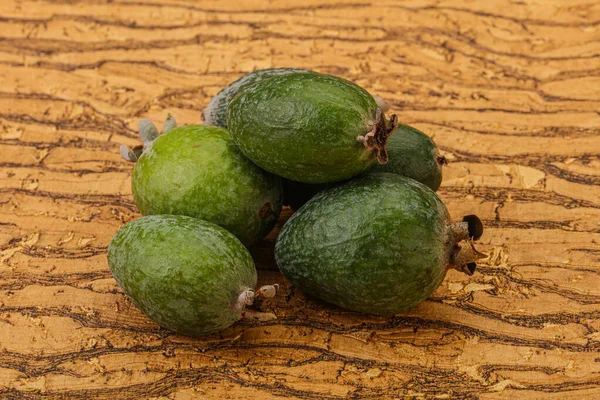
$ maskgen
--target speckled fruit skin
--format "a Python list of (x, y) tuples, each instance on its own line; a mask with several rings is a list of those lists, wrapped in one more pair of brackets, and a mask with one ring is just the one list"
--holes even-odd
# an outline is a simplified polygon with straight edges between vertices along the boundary
[(375, 154), (356, 139), (359, 135), (364, 135), (372, 129), (376, 122), (377, 104), (370, 94), (355, 84), (337, 77), (315, 73), (281, 75), (260, 81), (235, 96), (228, 106), (227, 115), (228, 129), (244, 154), (263, 169), (288, 179), (308, 183), (319, 183), (339, 181), (355, 176), (376, 162)]
[(443, 203), (431, 189), (412, 179), (389, 173), (373, 173), (321, 192), (299, 209), (283, 227), (276, 244), (276, 261), (283, 274), (296, 286), (308, 294), (350, 310), (372, 314), (393, 314), (417, 305), (432, 294), (444, 278), (453, 246), (448, 232), (450, 217)]
[(246, 158), (239, 150), (226, 130), (216, 127), (201, 125), (179, 127), (157, 138), (143, 154), (136, 164), (133, 172), (132, 187), (135, 202), (143, 215), (167, 214), (191, 216), (209, 221), (223, 227), (233, 233), (246, 245), (250, 245), (268, 234), (276, 222), (281, 209), (282, 191), (280, 178), (263, 171)]
[[(387, 143), (387, 148), (389, 159), (387, 164), (376, 163), (366, 172), (389, 172), (412, 178), (424, 184), (436, 192), (439, 188), (442, 180), (442, 167), (444, 159), (440, 156), (436, 145), (430, 137), (417, 129), (408, 125), (399, 124)], [(331, 184), (314, 185), (283, 179), (284, 205), (289, 205), (292, 209), (297, 210), (317, 193), (332, 186)]]
[(275, 76), (285, 75), (293, 73), (310, 73), (310, 70), (295, 68), (271, 68), (269, 69), (264, 69), (251, 72), (245, 75), (228, 85), (216, 94), (210, 101), (207, 107), (203, 110), (202, 115), (205, 124), (227, 128), (227, 124), (226, 113), (228, 105), (236, 94), (255, 83)]
[(237, 238), (224, 229), (205, 221), (185, 216), (157, 215), (144, 217), (128, 223), (117, 232), (108, 247), (108, 262), (114, 277), (127, 296), (131, 298), (134, 304), (158, 324), (177, 333), (193, 336), (200, 336), (223, 330), (240, 319), (242, 310), (235, 307), (238, 297), (245, 290), (255, 288), (257, 276), (253, 261), (248, 251)]
[(386, 164), (376, 164), (368, 171), (373, 172), (389, 172), (412, 178), (424, 184), (436, 192), (438, 190), (442, 181), (442, 162), (436, 145), (432, 139), (424, 133), (415, 128), (408, 125), (399, 124), (394, 133), (388, 140), (387, 144), (387, 148), (389, 159)]

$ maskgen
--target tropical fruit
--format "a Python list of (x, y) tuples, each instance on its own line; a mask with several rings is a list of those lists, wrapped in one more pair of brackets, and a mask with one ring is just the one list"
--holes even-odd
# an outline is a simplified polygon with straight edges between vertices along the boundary
[(295, 68), (270, 68), (251, 72), (245, 75), (228, 85), (212, 97), (207, 107), (203, 110), (201, 115), (206, 125), (218, 126), (222, 128), (227, 128), (227, 124), (226, 113), (228, 105), (236, 94), (255, 83), (275, 76), (285, 75), (293, 73), (310, 73), (311, 71), (305, 69)]
[[(281, 209), (282, 191), (280, 178), (260, 169), (241, 153), (226, 130), (217, 127), (202, 125), (191, 125), (174, 128), (152, 140), (146, 140), (143, 152), (134, 167), (132, 179), (132, 190), (136, 204), (143, 215), (167, 214), (191, 216), (212, 222), (230, 231), (247, 246), (266, 236), (277, 221)], [(142, 133), (148, 126), (149, 121), (142, 125)]]
[(368, 172), (390, 172), (414, 179), (424, 184), (436, 192), (439, 188), (442, 180), (442, 166), (447, 163), (445, 157), (441, 156), (436, 145), (432, 139), (424, 133), (417, 129), (411, 126), (403, 124), (398, 124), (396, 130), (388, 140), (387, 146), (388, 156), (388, 162), (385, 164), (375, 164)]
[(340, 181), (357, 175), (378, 161), (382, 163), (387, 162), (386, 142), (397, 122), (394, 115), (388, 123), (381, 108), (370, 94), (358, 86), (346, 80), (333, 76), (315, 73), (299, 73), (277, 76), (255, 83), (237, 94), (229, 104), (227, 112), (228, 129), (243, 153), (261, 168), (288, 179), (306, 183), (320, 183)]
[(475, 261), (482, 255), (473, 248), (472, 240), (480, 237), (482, 232), (481, 221), (475, 216), (466, 216), (465, 221), (453, 224), (445, 206), (432, 190), (415, 180), (390, 173), (373, 173), (320, 192), (294, 214), (283, 228), (277, 240), (275, 251), (277, 264), (284, 275), (296, 286), (308, 294), (350, 310), (373, 314), (393, 314), (414, 306), (430, 296), (441, 283), (448, 269), (454, 268), (472, 275), (475, 268)]
[(193, 217), (168, 215), (145, 216), (128, 223), (119, 230), (110, 243), (108, 250), (108, 262), (115, 279), (132, 302), (159, 325), (178, 333), (194, 336), (200, 336), (225, 329), (241, 318), (244, 307), (252, 302), (257, 279), (255, 267), (249, 252), (235, 236), (214, 224)]
[[(398, 124), (396, 130), (389, 138), (387, 143), (388, 161), (385, 165), (377, 163), (366, 172), (391, 172), (417, 180), (435, 191), (439, 189), (442, 179), (442, 166), (447, 163), (445, 157), (440, 155), (436, 145), (430, 137), (417, 129), (408, 125)], [(292, 209), (296, 210), (320, 191), (333, 186), (332, 184), (309, 184), (283, 179), (284, 205), (289, 205)]]

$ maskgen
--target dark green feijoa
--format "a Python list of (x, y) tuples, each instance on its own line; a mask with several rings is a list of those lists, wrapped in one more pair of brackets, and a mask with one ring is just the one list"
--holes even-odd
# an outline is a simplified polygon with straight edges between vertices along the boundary
[(293, 73), (307, 73), (311, 72), (310, 70), (295, 68), (271, 68), (269, 69), (264, 69), (251, 72), (245, 75), (228, 85), (216, 94), (210, 101), (208, 105), (202, 112), (201, 116), (205, 124), (227, 128), (226, 112), (229, 104), (236, 94), (255, 83), (275, 76), (285, 75)]
[(469, 274), (474, 272), (476, 260), (482, 256), (473, 248), (472, 241), (483, 233), (481, 222), (476, 216), (469, 216), (464, 222), (452, 223), (446, 207), (431, 189), (412, 179), (389, 173), (373, 173), (320, 192), (296, 212), (284, 226), (276, 242), (275, 252), (277, 264), (284, 275), (297, 287), (308, 294), (350, 310), (373, 314), (393, 314), (414, 306), (429, 297), (441, 283), (448, 269), (454, 268)]
[(389, 139), (387, 144), (388, 158), (388, 162), (382, 165), (377, 164), (372, 167), (371, 172), (390, 172), (409, 177), (414, 179), (424, 184), (436, 192), (442, 182), (442, 166), (446, 163), (446, 159), (440, 155), (437, 146), (431, 138), (417, 129), (408, 125), (399, 124), (395, 132)]
[(387, 163), (386, 141), (396, 125), (395, 114), (388, 123), (381, 108), (370, 94), (360, 87), (346, 80), (333, 76), (315, 73), (279, 75), (251, 85), (232, 99), (227, 111), (228, 129), (244, 154), (262, 168), (277, 175), (296, 181), (308, 183), (321, 183), (339, 181), (355, 176), (376, 162)]
[[(440, 155), (436, 145), (430, 137), (410, 125), (399, 124), (387, 143), (388, 161), (385, 165), (376, 163), (368, 172), (389, 172), (412, 178), (424, 184), (436, 192), (442, 180), (442, 166), (447, 163), (446, 158)], [(333, 185), (330, 184), (308, 184), (283, 179), (284, 204), (296, 210), (319, 192)]]
[(257, 276), (253, 261), (248, 251), (237, 238), (224, 229), (206, 221), (185, 216), (156, 215), (143, 217), (130, 222), (120, 229), (113, 238), (108, 248), (108, 263), (116, 280), (127, 296), (131, 298), (134, 304), (158, 324), (177, 333), (194, 336), (204, 335), (225, 329), (241, 318), (245, 306), (252, 303)]
[[(280, 178), (261, 170), (241, 153), (226, 130), (206, 125), (191, 125), (171, 129), (146, 145), (133, 170), (132, 187), (135, 202), (143, 215), (165, 214), (184, 215), (203, 219), (223, 227), (231, 232), (247, 245), (263, 238), (270, 232), (277, 220), (281, 209), (282, 191)], [(144, 133), (151, 124), (148, 120), (140, 129)]]

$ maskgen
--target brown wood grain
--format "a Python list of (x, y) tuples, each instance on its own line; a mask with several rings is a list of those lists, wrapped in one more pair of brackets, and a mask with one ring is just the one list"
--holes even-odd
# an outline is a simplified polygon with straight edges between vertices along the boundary
[[(0, 398), (126, 399), (295, 398), (311, 399), (386, 398), (444, 399), (600, 399), (600, 4), (597, 0), (503, 1), (303, 1), (62, 0), (2, 0), (0, 10)], [(280, 282), (283, 288), (275, 299), (257, 303), (255, 309), (276, 313), (278, 320), (265, 323), (242, 322), (223, 332), (204, 339), (184, 338), (162, 330), (132, 306), (112, 279), (105, 257), (106, 246), (120, 225), (139, 216), (130, 193), (131, 164), (119, 159), (118, 144), (137, 145), (136, 124), (144, 116), (160, 123), (170, 111), (180, 123), (199, 123), (201, 110), (222, 86), (256, 68), (298, 66), (345, 77), (388, 100), (400, 119), (431, 134), (449, 160), (440, 194), (454, 217), (476, 212), (488, 226), (479, 246), (490, 255), (471, 278), (452, 271), (431, 299), (404, 314), (386, 318), (354, 314), (307, 298), (284, 281), (271, 259), (273, 235), (254, 249), (261, 282)]]

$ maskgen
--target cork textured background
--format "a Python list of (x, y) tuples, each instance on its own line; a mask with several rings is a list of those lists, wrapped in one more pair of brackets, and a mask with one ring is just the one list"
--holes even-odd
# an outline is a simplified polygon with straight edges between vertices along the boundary
[[(0, 399), (212, 399), (352, 399), (356, 398), (473, 399), (599, 399), (600, 387), (600, 4), (597, 0), (501, 1), (322, 1), (49, 0), (2, 0), (0, 6)], [(353, 314), (308, 298), (284, 282), (271, 257), (274, 234), (254, 249), (261, 282), (280, 282), (283, 288), (275, 299), (258, 303), (254, 309), (275, 313), (279, 320), (262, 323), (243, 322), (203, 340), (180, 337), (161, 329), (130, 304), (112, 278), (104, 254), (112, 236), (125, 222), (139, 217), (129, 189), (132, 165), (119, 158), (119, 144), (138, 145), (136, 125), (145, 116), (160, 124), (170, 111), (181, 124), (200, 123), (200, 111), (221, 87), (254, 69), (283, 66), (308, 68), (344, 77), (385, 98), (401, 120), (431, 134), (449, 161), (439, 193), (454, 217), (477, 213), (488, 227), (478, 248), (490, 255), (471, 278), (452, 270), (434, 296), (413, 310), (390, 318)]]

